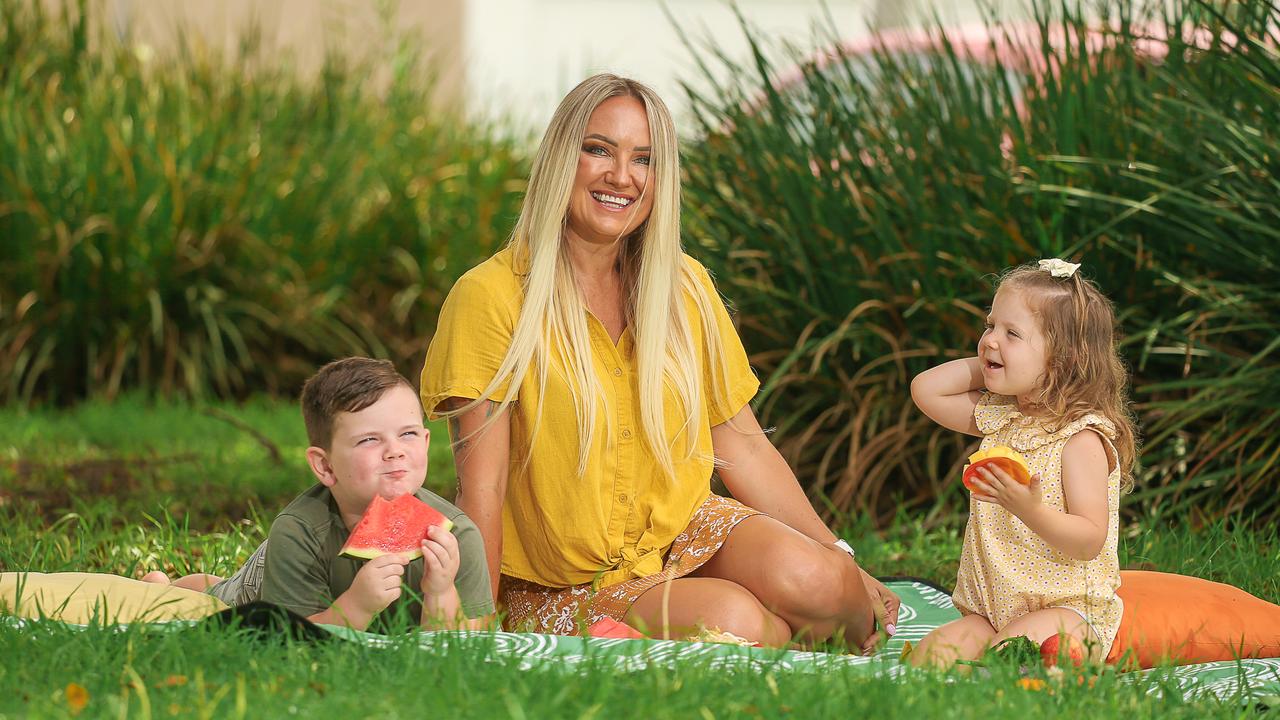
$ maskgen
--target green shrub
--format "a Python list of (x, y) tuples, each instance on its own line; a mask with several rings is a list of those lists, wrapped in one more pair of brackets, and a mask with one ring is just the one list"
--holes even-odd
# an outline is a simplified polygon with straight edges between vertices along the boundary
[[(689, 91), (704, 135), (686, 154), (687, 227), (740, 313), (744, 339), (765, 384), (757, 405), (802, 481), (836, 513), (859, 511), (889, 519), (898, 505), (945, 510), (961, 497), (958, 471), (974, 440), (937, 427), (913, 407), (907, 387), (914, 374), (945, 359), (972, 354), (992, 290), (992, 273), (1038, 257), (1072, 257), (1118, 303), (1125, 356), (1133, 368), (1135, 407), (1146, 437), (1132, 510), (1215, 513), (1247, 509), (1274, 520), (1280, 499), (1271, 489), (1280, 452), (1280, 281), (1276, 274), (1280, 218), (1280, 40), (1275, 0), (1232, 2), (1230, 17), (1201, 2), (1178, 2), (1159, 11), (1125, 6), (1103, 20), (1087, 21), (1075, 10), (1039, 1), (1035, 36), (1016, 56), (982, 64), (942, 36), (934, 52), (902, 53), (887, 49), (818, 63), (792, 50), (800, 78), (787, 85), (753, 30), (754, 59), (709, 92)], [(1141, 37), (1155, 28), (1167, 29), (1168, 43)], [(1055, 45), (1049, 39), (1061, 27), (1076, 40)], [(1206, 32), (1195, 44), (1182, 39), (1193, 26)], [(700, 50), (704, 68), (725, 58)], [(1106, 41), (1086, 51), (1087, 31)], [(1168, 55), (1157, 61), (1148, 50), (1162, 45)], [(1048, 72), (1027, 71), (1037, 60)]]
[(469, 125), (432, 101), (432, 83), (412, 45), (401, 39), (384, 59), (391, 73), (384, 89), (371, 82), (375, 63), (330, 53), (316, 79), (303, 78), (284, 61), (259, 49), (252, 36), (235, 57), (225, 58), (185, 46), (175, 57), (149, 59), (126, 42), (95, 36), (92, 5), (67, 8), (71, 23), (47, 14), (38, 0), (0, 2), (0, 188), (0, 402), (64, 401), (136, 387), (168, 394), (239, 396), (253, 390), (291, 392), (319, 363), (356, 352), (393, 359), (408, 374), (417, 372), (444, 295), (458, 274), (497, 248), (513, 222), (526, 171), (519, 145), (488, 128)]

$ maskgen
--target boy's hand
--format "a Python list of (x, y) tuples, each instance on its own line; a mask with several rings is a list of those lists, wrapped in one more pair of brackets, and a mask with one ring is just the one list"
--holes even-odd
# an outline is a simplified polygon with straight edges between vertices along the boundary
[(428, 531), (428, 537), (421, 541), (424, 563), (421, 590), (424, 596), (431, 597), (439, 596), (453, 589), (455, 580), (460, 564), (459, 548), (456, 537), (449, 531), (437, 526), (431, 526)]
[(357, 573), (347, 592), (358, 609), (372, 616), (382, 611), (401, 595), (401, 587), (407, 559), (400, 554), (388, 554), (368, 561)]
[(987, 465), (976, 469), (977, 477), (973, 479), (974, 489), (973, 495), (975, 499), (1000, 505), (1016, 516), (1024, 519), (1041, 505), (1041, 487), (1039, 474), (1032, 475), (1030, 485), (1023, 485), (999, 467)]

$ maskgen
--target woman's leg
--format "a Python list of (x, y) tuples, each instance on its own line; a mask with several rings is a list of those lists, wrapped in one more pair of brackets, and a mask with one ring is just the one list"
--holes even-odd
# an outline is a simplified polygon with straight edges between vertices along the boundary
[(951, 667), (957, 660), (977, 660), (996, 637), (996, 632), (988, 620), (980, 615), (968, 615), (934, 629), (925, 637), (909, 656), (909, 661), (916, 666), (928, 665), (943, 669)]
[(1101, 659), (1101, 642), (1092, 629), (1079, 613), (1065, 608), (1048, 608), (1027, 614), (1011, 622), (998, 633), (989, 643), (993, 647), (1003, 641), (1012, 637), (1025, 636), (1038, 645), (1051, 636), (1063, 633), (1079, 641), (1088, 652), (1091, 659), (1096, 660)]
[(632, 605), (626, 617), (626, 622), (657, 637), (681, 638), (696, 634), (704, 627), (725, 631), (767, 646), (782, 647), (790, 642), (793, 633), (785, 621), (764, 607), (754, 595), (741, 585), (717, 578), (699, 577), (683, 577), (660, 584), (644, 592)]
[(756, 515), (739, 522), (713, 557), (692, 573), (691, 577), (716, 578), (734, 583), (746, 589), (765, 608), (785, 621), (795, 635), (810, 640), (823, 640), (841, 633), (847, 645), (856, 648), (875, 630), (872, 606), (858, 566), (845, 552), (824, 546), (775, 519), (764, 515)]

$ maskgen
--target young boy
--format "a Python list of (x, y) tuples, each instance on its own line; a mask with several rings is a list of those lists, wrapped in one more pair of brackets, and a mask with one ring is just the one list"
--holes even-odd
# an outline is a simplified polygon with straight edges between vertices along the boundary
[[(375, 623), (383, 628), (392, 614), (407, 613), (425, 628), (479, 628), (481, 618), (494, 612), (482, 538), (476, 525), (455, 506), (422, 487), (427, 471), (428, 435), (417, 393), (389, 362), (356, 357), (330, 362), (305, 383), (300, 400), (310, 446), (306, 452), (308, 463), (319, 482), (292, 501), (273, 521), (267, 540), (232, 578), (207, 587), (213, 576), (197, 575), (177, 579), (173, 584), (206, 591), (234, 605), (257, 599), (278, 604), (317, 622), (365, 630)], [(422, 543), (423, 557), (412, 561), (394, 554), (367, 561), (338, 556), (341, 547), (375, 495), (392, 498), (411, 492), (455, 523), (452, 533), (433, 526)], [(143, 579), (158, 580), (154, 572)]]

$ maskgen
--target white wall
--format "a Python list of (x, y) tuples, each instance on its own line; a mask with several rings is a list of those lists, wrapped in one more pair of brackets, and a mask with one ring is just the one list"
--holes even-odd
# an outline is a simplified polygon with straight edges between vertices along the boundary
[[(541, 131), (561, 97), (579, 81), (594, 72), (608, 71), (636, 78), (654, 87), (680, 120), (686, 109), (678, 80), (697, 80), (699, 73), (658, 0), (467, 0), (464, 12), (464, 58), (469, 110), (484, 117), (507, 117), (519, 127)], [(812, 49), (815, 23), (828, 28), (827, 13), (841, 38), (864, 37), (871, 25), (894, 27), (921, 15), (922, 0), (754, 0), (737, 0), (737, 6), (750, 23), (772, 40), (782, 39)], [(749, 59), (749, 47), (727, 0), (668, 0), (665, 4), (678, 24), (694, 38), (713, 37), (718, 47), (737, 60)], [(947, 22), (971, 22), (980, 18), (976, 2), (939, 0), (936, 10)], [(1022, 0), (1003, 0), (1004, 7), (1025, 5)]]
[[(827, 38), (828, 14), (838, 36), (847, 40), (868, 36), (870, 27), (896, 27), (935, 13), (950, 25), (980, 20), (979, 2), (995, 2), (1005, 16), (1028, 5), (1030, 0), (647, 0), (387, 0), (398, 32), (421, 35), (426, 52), (437, 60), (441, 83), (440, 101), (482, 117), (510, 119), (518, 130), (540, 134), (560, 98), (579, 81), (594, 72), (609, 71), (637, 78), (653, 86), (674, 111), (681, 129), (688, 126), (681, 80), (697, 82), (701, 77), (663, 6), (695, 41), (712, 38), (718, 48), (740, 63), (750, 59), (747, 44), (730, 3), (734, 2), (750, 24), (775, 45), (783, 40), (812, 50), (818, 37)], [(371, 0), (97, 0), (105, 11), (99, 15), (116, 33), (153, 46), (162, 57), (176, 45), (178, 25), (186, 28), (189, 37), (233, 54), (251, 20), (261, 23), (265, 48), (288, 50), (303, 73), (315, 71), (327, 46), (336, 45), (358, 54), (373, 50), (372, 45), (390, 43), (378, 17), (382, 3)], [(52, 9), (60, 9), (64, 0), (41, 0)]]

